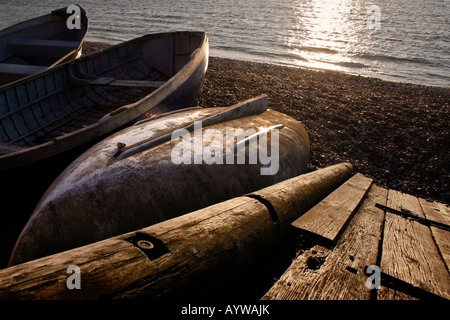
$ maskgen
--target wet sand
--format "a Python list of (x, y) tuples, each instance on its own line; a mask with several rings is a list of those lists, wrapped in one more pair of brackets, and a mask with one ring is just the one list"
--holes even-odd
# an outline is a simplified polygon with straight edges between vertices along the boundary
[[(195, 103), (202, 107), (226, 106), (265, 93), (269, 99), (269, 108), (285, 113), (302, 122), (310, 136), (311, 144), (310, 170), (346, 161), (351, 162), (358, 172), (374, 179), (375, 184), (431, 200), (450, 203), (450, 192), (449, 178), (450, 164), (449, 157), (450, 89), (384, 81), (377, 79), (350, 75), (338, 72), (321, 71), (211, 57), (204, 85)], [(85, 54), (104, 48), (107, 44), (87, 42), (85, 46)]]

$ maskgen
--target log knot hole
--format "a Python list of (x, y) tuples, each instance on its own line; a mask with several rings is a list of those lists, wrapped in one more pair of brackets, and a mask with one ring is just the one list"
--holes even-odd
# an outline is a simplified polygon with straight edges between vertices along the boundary
[(309, 269), (316, 270), (320, 269), (321, 265), (322, 266), (326, 259), (326, 257), (315, 256), (311, 256), (307, 258), (306, 263)]

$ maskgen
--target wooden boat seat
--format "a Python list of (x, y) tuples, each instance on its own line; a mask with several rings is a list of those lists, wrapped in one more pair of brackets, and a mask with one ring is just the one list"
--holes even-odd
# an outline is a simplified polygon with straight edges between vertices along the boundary
[(97, 77), (92, 79), (72, 77), (71, 80), (72, 83), (82, 85), (105, 85), (113, 87), (129, 87), (152, 88), (158, 88), (163, 85), (165, 81), (138, 80), (123, 80), (110, 77)]
[(125, 80), (115, 79), (107, 84), (110, 86), (123, 87), (131, 87), (150, 88), (158, 88), (163, 85), (166, 81), (159, 81), (139, 80)]
[(47, 69), (47, 67), (43, 66), (32, 65), (14, 64), (0, 63), (0, 75), (4, 74), (9, 75), (25, 76), (41, 72)]
[(46, 57), (57, 58), (63, 56), (72, 51), (78, 49), (79, 42), (75, 41), (53, 40), (20, 38), (9, 41), (8, 44), (11, 48), (14, 54), (18, 56), (31, 57)]

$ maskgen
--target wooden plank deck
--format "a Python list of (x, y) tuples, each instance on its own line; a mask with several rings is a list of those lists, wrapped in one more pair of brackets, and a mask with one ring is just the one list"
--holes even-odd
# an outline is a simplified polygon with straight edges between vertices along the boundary
[[(311, 239), (311, 247), (295, 258), (290, 266), (279, 279), (261, 299), (268, 300), (399, 300), (438, 298), (450, 299), (450, 277), (449, 273), (450, 251), (450, 233), (448, 229), (427, 225), (413, 218), (407, 218), (376, 206), (377, 204), (398, 210), (405, 210), (423, 218), (450, 225), (450, 208), (442, 203), (431, 202), (392, 190), (385, 189), (372, 184), (370, 179), (357, 174), (302, 216), (292, 223), (292, 231)], [(376, 266), (379, 270), (381, 285), (376, 289), (370, 289), (368, 281), (372, 274), (366, 275), (364, 271), (367, 266)]]

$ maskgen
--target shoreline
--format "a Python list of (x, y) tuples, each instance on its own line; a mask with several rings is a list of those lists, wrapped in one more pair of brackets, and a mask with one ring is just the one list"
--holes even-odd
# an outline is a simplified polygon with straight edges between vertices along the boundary
[[(376, 78), (348, 74), (337, 71), (319, 70), (214, 57), (210, 57), (209, 66), (203, 87), (194, 104), (201, 107), (228, 106), (261, 94), (267, 94), (269, 101), (269, 108), (282, 112), (300, 121), (305, 127), (310, 137), (311, 151), (310, 170), (348, 161), (354, 165), (357, 171), (373, 179), (377, 185), (406, 193), (429, 200), (450, 204), (448, 150), (450, 114), (450, 88), (438, 87), (387, 81)], [(85, 42), (83, 53), (88, 54), (109, 46), (107, 43)]]

